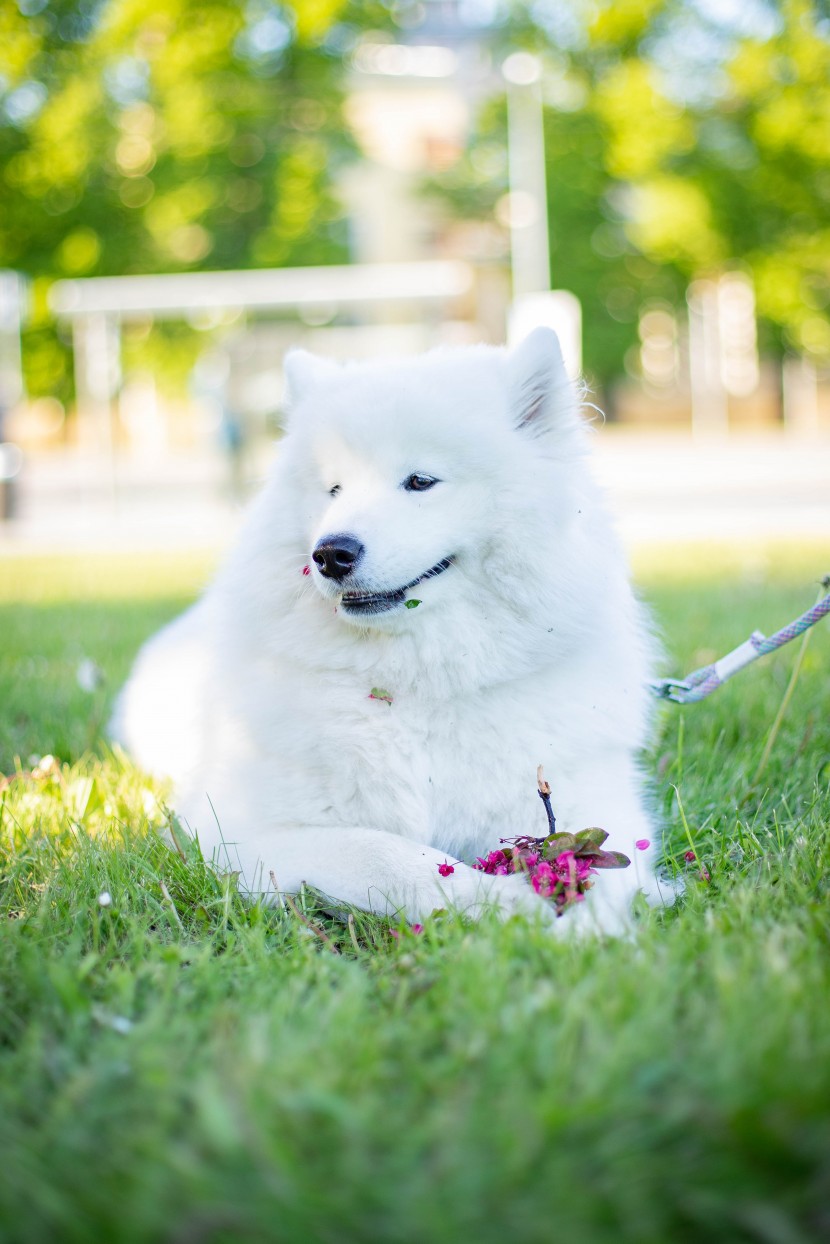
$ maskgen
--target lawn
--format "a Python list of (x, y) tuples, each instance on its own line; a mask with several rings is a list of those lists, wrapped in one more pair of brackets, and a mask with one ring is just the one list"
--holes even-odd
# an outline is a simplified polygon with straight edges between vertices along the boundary
[[(645, 913), (631, 941), (569, 945), (522, 921), (474, 925), (435, 917), (421, 935), (364, 916), (338, 920), (306, 893), (292, 911), (245, 905), (185, 841), (175, 850), (157, 832), (168, 818), (162, 794), (101, 736), (109, 704), (141, 640), (186, 604), (210, 571), (209, 559), (168, 554), (163, 557), (0, 560), (0, 771), (14, 777), (0, 792), (0, 1237), (7, 1241), (337, 1244), (539, 1241), (567, 1244), (805, 1244), (830, 1237), (830, 713), (830, 624), (816, 627), (789, 710), (764, 773), (758, 762), (796, 657), (797, 643), (749, 669), (702, 705), (664, 710), (647, 764), (664, 827), (666, 861), (689, 877), (686, 898), (669, 914)], [(727, 651), (757, 627), (770, 632), (809, 606), (830, 563), (830, 547), (655, 552), (637, 560), (637, 577), (663, 629), (669, 671), (680, 674)], [(101, 687), (83, 690), (76, 674), (91, 659), (104, 673)]]

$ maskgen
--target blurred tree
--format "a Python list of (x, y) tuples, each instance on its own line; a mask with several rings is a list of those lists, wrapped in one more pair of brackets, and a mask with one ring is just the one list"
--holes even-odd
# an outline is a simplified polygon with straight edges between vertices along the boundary
[[(600, 384), (621, 372), (627, 352), (635, 345), (641, 304), (657, 298), (681, 309), (689, 280), (731, 266), (744, 266), (754, 277), (765, 348), (830, 357), (830, 216), (830, 24), (826, 6), (805, 0), (748, 0), (743, 6), (717, 6), (702, 0), (570, 0), (537, 0), (537, 4), (506, 6), (493, 33), (496, 58), (522, 45), (542, 54), (545, 65), (545, 124), (553, 286), (572, 290), (582, 301), (587, 330), (584, 342), (586, 368)], [(506, 142), (504, 106), (492, 103), (483, 110), (464, 161), (430, 186), (463, 213), (489, 217), (507, 188), (507, 163), (491, 158)]]
[[(674, 3), (662, 5), (660, 21), (645, 32), (631, 54), (612, 64), (597, 83), (596, 106), (608, 132), (608, 171), (631, 186), (627, 215), (627, 235), (635, 246), (656, 263), (669, 263), (688, 278), (729, 265), (742, 265), (752, 274), (767, 349), (792, 349), (827, 360), (830, 356), (830, 29), (826, 7), (806, 0), (756, 1), (740, 8)], [(654, 118), (660, 118), (659, 135), (652, 134)], [(596, 26), (590, 31), (596, 42), (601, 36)]]
[(9, 193), (0, 234), (0, 262), (34, 273), (79, 275), (270, 263), (328, 262), (344, 256), (346, 239), (330, 189), (330, 170), (350, 145), (340, 117), (340, 56), (348, 26), (329, 40), (334, 19), (345, 14), (345, 0), (277, 4), (267, 0), (157, 0), (20, 0), (0, 18), (5, 123), (0, 128), (0, 169)]
[(67, 370), (56, 359), (57, 344), (45, 325), (45, 298), (39, 284), (57, 277), (334, 262), (347, 258), (347, 229), (331, 183), (338, 166), (352, 149), (340, 115), (342, 62), (364, 22), (389, 23), (382, 5), (333, 0), (153, 0), (19, 0), (0, 9), (0, 179), (4, 200), (0, 229), (0, 267), (14, 267), (35, 278), (35, 322), (26, 354), (33, 392), (67, 387)]
[[(31, 391), (69, 394), (68, 368), (46, 314), (45, 287), (57, 277), (212, 268), (338, 262), (348, 256), (347, 229), (333, 186), (338, 167), (353, 153), (340, 106), (348, 55), (363, 31), (401, 27), (413, 38), (425, 6), (408, 0), (156, 0), (6, 0), (0, 11), (0, 266), (17, 268), (34, 278), (36, 319), (28, 333), (26, 356)], [(681, 305), (688, 280), (738, 263), (753, 273), (766, 347), (830, 357), (830, 138), (830, 16), (819, 0), (754, 0), (719, 5), (701, 0), (466, 0), (467, 9), (498, 57), (522, 45), (544, 55), (552, 276), (554, 285), (572, 289), (584, 302), (586, 365), (600, 383), (618, 374), (636, 338), (640, 307), (653, 298)], [(465, 158), (432, 185), (459, 214), (490, 217), (506, 190), (504, 101), (496, 97), (484, 108)]]
[[(545, 144), (550, 222), (550, 256), (553, 287), (571, 290), (581, 300), (584, 324), (583, 363), (594, 384), (602, 384), (621, 372), (624, 356), (637, 339), (637, 312), (642, 302), (652, 298), (676, 302), (682, 299), (686, 281), (673, 265), (652, 263), (627, 237), (623, 186), (610, 176), (607, 167), (607, 134), (595, 110), (587, 105), (588, 82), (585, 74), (572, 66), (558, 81), (559, 104), (545, 110)], [(505, 150), (506, 117), (504, 99), (493, 100), (482, 112), (470, 148), (458, 166), (432, 181), (427, 189), (444, 197), (460, 215), (500, 218), (508, 186)]]

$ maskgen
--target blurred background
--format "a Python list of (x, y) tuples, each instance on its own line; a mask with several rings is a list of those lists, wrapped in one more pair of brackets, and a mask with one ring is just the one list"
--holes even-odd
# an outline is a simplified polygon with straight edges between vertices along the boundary
[(815, 0), (272, 0), (6, 0), (0, 7), (0, 551), (12, 552), (94, 546), (215, 545), (227, 539), (242, 503), (262, 477), (281, 433), (283, 352), (294, 343), (339, 358), (409, 353), (438, 344), (515, 341), (540, 322), (558, 328), (572, 373), (585, 375), (591, 401), (605, 413), (595, 436), (599, 470), (617, 502), (628, 541), (830, 535), (830, 6)]

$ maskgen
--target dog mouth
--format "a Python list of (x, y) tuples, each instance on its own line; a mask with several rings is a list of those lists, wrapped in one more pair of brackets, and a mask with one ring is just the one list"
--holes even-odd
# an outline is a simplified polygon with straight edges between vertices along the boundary
[(406, 603), (406, 593), (420, 584), (441, 574), (453, 564), (456, 558), (452, 555), (443, 559), (431, 568), (407, 584), (388, 592), (375, 592), (369, 593), (345, 592), (341, 598), (340, 607), (348, 613), (355, 615), (371, 615), (387, 611)]

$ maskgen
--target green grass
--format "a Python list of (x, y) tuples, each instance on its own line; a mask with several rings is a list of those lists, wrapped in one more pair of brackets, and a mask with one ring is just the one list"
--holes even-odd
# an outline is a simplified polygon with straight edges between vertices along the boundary
[[(99, 738), (107, 707), (141, 639), (183, 607), (210, 569), (204, 558), (167, 557), (160, 563), (135, 559), (0, 561), (0, 769), (19, 774), (0, 794), (0, 1235), (3, 1241), (344, 1242), (525, 1241), (608, 1244), (797, 1244), (827, 1239), (830, 1232), (830, 842), (830, 625), (816, 628), (787, 718), (760, 787), (752, 779), (794, 659), (796, 645), (741, 674), (703, 705), (665, 710), (648, 766), (666, 826), (666, 858), (689, 872), (688, 894), (676, 912), (646, 916), (634, 941), (569, 947), (526, 923), (466, 925), (435, 918), (421, 937), (360, 915), (348, 926), (303, 896), (298, 914), (247, 905), (183, 843), (178, 853), (155, 832), (167, 817), (158, 791)], [(757, 627), (771, 631), (811, 604), (830, 550), (766, 549), (751, 562), (734, 550), (651, 555), (636, 568), (678, 674), (724, 652)], [(76, 685), (77, 664), (94, 657), (106, 674), (105, 688), (89, 695)], [(679, 789), (696, 852), (712, 881), (682, 860), (688, 844), (674, 789)], [(57, 756), (30, 775), (29, 756)]]

